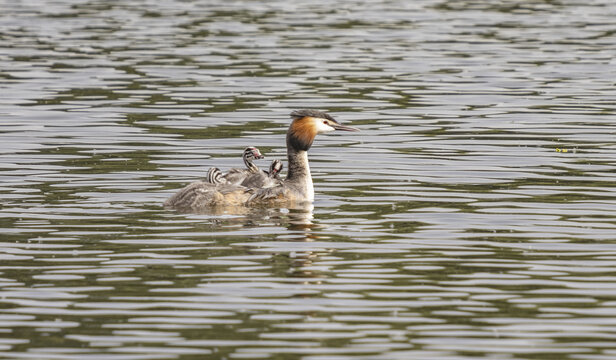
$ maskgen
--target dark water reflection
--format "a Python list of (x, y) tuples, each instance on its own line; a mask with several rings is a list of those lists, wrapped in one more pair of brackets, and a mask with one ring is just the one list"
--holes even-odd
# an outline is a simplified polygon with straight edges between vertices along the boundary
[[(609, 1), (381, 1), (311, 2), (69, 1), (0, 3), (0, 357), (10, 359), (201, 359), (205, 358), (366, 359), (612, 359), (616, 357), (616, 224), (615, 55), (616, 5)], [(239, 166), (242, 148), (255, 144), (269, 159), (285, 157), (284, 135), (291, 109), (320, 108), (363, 130), (358, 135), (322, 136), (310, 152), (316, 191), (314, 209), (260, 209), (231, 213), (181, 214), (161, 208), (162, 201), (182, 185), (204, 176), (209, 167)]]

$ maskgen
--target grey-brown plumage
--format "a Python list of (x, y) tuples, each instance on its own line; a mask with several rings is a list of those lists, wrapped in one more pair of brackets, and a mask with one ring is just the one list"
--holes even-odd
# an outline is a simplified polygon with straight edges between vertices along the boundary
[(287, 133), (286, 141), (287, 145), (288, 167), (287, 177), (283, 180), (277, 178), (279, 171), (275, 171), (281, 164), (273, 162), (266, 177), (272, 182), (265, 184), (260, 184), (248, 182), (244, 184), (245, 178), (240, 184), (217, 184), (200, 181), (191, 184), (180, 190), (165, 202), (165, 206), (186, 210), (188, 209), (196, 211), (203, 210), (209, 207), (226, 206), (254, 206), (258, 205), (281, 206), (314, 201), (314, 191), (307, 154), (317, 134), (336, 130), (351, 131), (359, 131), (357, 129), (339, 124), (328, 113), (312, 110), (297, 110), (290, 113), (293, 120)]
[(202, 181), (197, 181), (188, 185), (169, 198), (164, 204), (164, 206), (186, 211), (187, 210), (197, 210), (206, 208), (210, 206), (231, 206), (244, 205), (248, 200), (252, 194), (251, 190), (238, 185), (218, 184), (213, 184)]

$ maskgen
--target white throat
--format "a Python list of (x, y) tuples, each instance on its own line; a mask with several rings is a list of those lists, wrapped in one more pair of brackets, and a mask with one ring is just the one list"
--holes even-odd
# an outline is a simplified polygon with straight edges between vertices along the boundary
[(314, 188), (309, 165), (307, 152), (302, 152), (301, 157), (301, 162), (302, 160), (305, 164), (306, 174), (305, 180), (306, 198), (307, 201), (314, 201)]

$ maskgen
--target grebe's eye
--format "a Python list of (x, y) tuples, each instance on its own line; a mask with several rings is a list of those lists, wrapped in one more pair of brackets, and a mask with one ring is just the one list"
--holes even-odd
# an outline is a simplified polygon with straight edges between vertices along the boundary
[(328, 122), (329, 121), (323, 120), (323, 124), (328, 125), (329, 125)]

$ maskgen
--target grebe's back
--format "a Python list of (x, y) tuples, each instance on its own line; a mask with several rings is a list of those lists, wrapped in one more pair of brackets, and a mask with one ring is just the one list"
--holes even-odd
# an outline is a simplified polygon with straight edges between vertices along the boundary
[(164, 206), (184, 210), (196, 210), (206, 208), (210, 206), (232, 206), (245, 205), (252, 194), (251, 190), (242, 186), (225, 184), (214, 184), (203, 181), (198, 181), (190, 184), (183, 188), (165, 201)]

